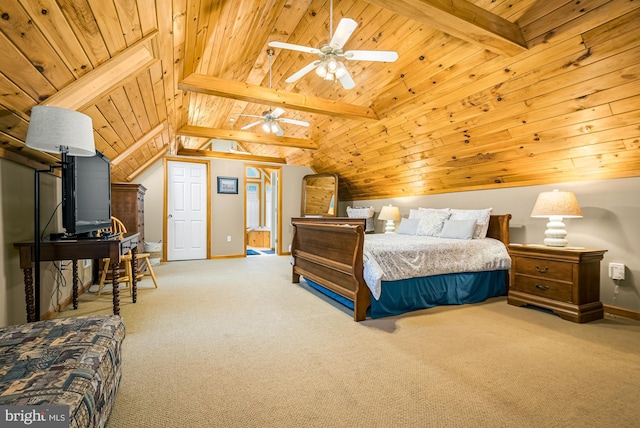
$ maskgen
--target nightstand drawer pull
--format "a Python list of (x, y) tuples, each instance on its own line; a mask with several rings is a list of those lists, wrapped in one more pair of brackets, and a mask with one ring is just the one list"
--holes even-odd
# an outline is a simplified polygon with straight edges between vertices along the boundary
[(535, 265), (535, 270), (540, 273), (547, 273), (549, 268), (550, 267), (546, 266), (544, 267), (546, 268), (542, 269), (537, 265)]
[(549, 288), (549, 286), (536, 284), (535, 283), (535, 287), (538, 289), (544, 290), (548, 290)]

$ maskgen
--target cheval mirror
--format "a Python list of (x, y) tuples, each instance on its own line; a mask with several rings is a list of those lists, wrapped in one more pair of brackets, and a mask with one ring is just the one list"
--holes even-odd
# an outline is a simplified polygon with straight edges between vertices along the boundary
[(315, 174), (303, 176), (302, 186), (301, 216), (306, 217), (333, 217), (337, 216), (338, 174), (322, 173), (324, 174)]

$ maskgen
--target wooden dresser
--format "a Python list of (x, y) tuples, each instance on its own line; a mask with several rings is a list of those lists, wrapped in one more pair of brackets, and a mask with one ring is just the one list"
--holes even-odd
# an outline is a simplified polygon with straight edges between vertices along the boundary
[(571, 249), (533, 245), (517, 245), (511, 244), (508, 249), (512, 259), (510, 289), (508, 295), (508, 304), (520, 306), (529, 304), (549, 309), (564, 319), (580, 323), (587, 322), (603, 318), (603, 306), (600, 300), (600, 263), (606, 250), (588, 249)]
[(138, 253), (144, 253), (144, 196), (147, 189), (140, 184), (128, 183), (112, 183), (111, 188), (111, 203), (112, 215), (122, 221), (126, 228), (128, 233), (139, 233), (138, 244)]

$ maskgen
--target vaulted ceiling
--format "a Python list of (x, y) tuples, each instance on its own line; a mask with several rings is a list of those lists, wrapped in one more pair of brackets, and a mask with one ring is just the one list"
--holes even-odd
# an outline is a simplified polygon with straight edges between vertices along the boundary
[[(318, 57), (311, 54), (274, 48), (270, 83), (268, 45), (273, 40), (318, 48), (330, 38), (330, 0), (0, 0), (0, 156), (36, 166), (57, 163), (57, 156), (30, 150), (24, 144), (31, 108), (35, 105), (52, 105), (80, 111), (92, 117), (97, 148), (113, 161), (113, 181), (134, 181), (141, 172), (167, 154), (260, 161), (310, 166), (317, 172), (339, 173), (341, 180), (341, 199), (368, 199), (640, 175), (640, 2), (629, 0), (333, 0), (333, 31), (342, 17), (354, 18), (358, 26), (344, 47), (349, 50), (394, 50), (400, 58), (392, 63), (345, 61), (357, 85), (350, 91), (311, 72), (292, 84), (284, 80)], [(264, 133), (259, 126), (244, 130), (240, 129), (257, 119), (237, 114), (260, 115), (270, 108), (283, 107), (283, 117), (310, 122), (309, 128), (281, 123), (286, 135), (280, 137)], [(211, 139), (237, 141), (241, 150), (228, 153), (209, 151)]]

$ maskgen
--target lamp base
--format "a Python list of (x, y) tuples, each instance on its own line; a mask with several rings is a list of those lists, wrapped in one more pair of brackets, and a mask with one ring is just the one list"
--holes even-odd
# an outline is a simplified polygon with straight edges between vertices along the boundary
[(567, 233), (565, 229), (565, 225), (562, 220), (562, 216), (551, 216), (546, 226), (545, 236), (544, 243), (546, 246), (559, 247), (564, 247), (568, 245), (568, 240), (566, 239)]
[(385, 229), (385, 233), (389, 234), (390, 233), (395, 233), (395, 225), (393, 220), (387, 220)]

